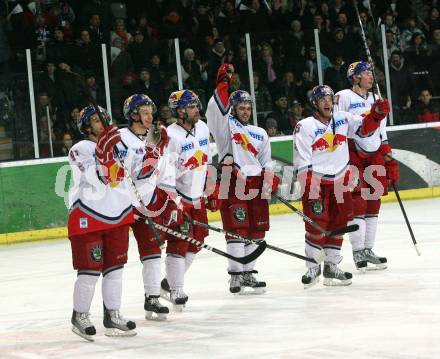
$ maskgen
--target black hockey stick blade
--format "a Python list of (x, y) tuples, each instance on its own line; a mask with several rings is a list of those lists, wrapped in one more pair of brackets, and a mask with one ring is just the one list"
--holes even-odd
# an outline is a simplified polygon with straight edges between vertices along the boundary
[(267, 248), (267, 244), (266, 241), (262, 241), (256, 245), (258, 245), (258, 246), (253, 252), (246, 256), (240, 258), (236, 257), (230, 258), (238, 262), (243, 264), (247, 264), (253, 261), (259, 257), (265, 250)]
[(349, 226), (338, 229), (335, 230), (330, 232), (329, 236), (333, 237), (334, 236), (342, 235), (346, 233), (349, 233), (357, 231), (359, 229), (359, 225), (355, 224), (351, 225), (349, 225)]

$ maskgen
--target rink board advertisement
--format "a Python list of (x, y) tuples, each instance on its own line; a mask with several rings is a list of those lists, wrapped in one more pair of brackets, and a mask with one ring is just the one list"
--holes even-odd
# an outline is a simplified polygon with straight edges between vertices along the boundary
[[(71, 178), (66, 158), (55, 159), (0, 163), (0, 228), (0, 234), (60, 227), (65, 227), (67, 218), (67, 194)], [(440, 186), (440, 127), (428, 127), (420, 128), (416, 125), (394, 127), (388, 130), (389, 141), (394, 150), (394, 155), (400, 163), (400, 172), (401, 178), (399, 184), (400, 190), (411, 189), (419, 189)], [(279, 164), (291, 166), (292, 162), (292, 140), (290, 136), (272, 138), (272, 156)]]

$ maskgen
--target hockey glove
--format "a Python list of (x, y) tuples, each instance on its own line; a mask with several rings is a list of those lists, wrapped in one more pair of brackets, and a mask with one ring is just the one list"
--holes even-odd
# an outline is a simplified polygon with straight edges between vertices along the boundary
[(398, 162), (395, 160), (385, 161), (386, 174), (388, 185), (396, 184), (398, 184), (397, 183), (399, 179), (399, 171)]
[(113, 148), (117, 143), (121, 141), (121, 137), (118, 128), (112, 125), (106, 127), (99, 137), (96, 147), (95, 152), (96, 157), (100, 163), (105, 165), (110, 162), (114, 160)]
[(147, 136), (147, 143), (145, 149), (145, 155), (143, 161), (142, 168), (139, 175), (139, 178), (143, 178), (151, 176), (155, 169), (156, 169), (159, 158), (163, 155), (166, 147), (169, 141), (167, 133), (166, 128), (160, 125), (158, 128), (151, 128)]
[(279, 182), (280, 182), (279, 177), (274, 174), (274, 173), (267, 171), (263, 171), (262, 176), (263, 174), (262, 193), (262, 198), (270, 198), (272, 193), (274, 193), (278, 190)]
[(387, 115), (390, 111), (390, 107), (389, 103), (387, 99), (380, 99), (375, 101), (372, 106), (369, 113), (366, 114), (363, 121), (362, 126), (360, 130), (360, 135), (365, 137), (371, 134), (379, 128), (381, 120), (385, 119)]
[(219, 198), (219, 189), (220, 185), (218, 181), (216, 184), (215, 182), (215, 187), (212, 192), (212, 193), (207, 196), (207, 200), (206, 207), (208, 209), (212, 212), (218, 211), (220, 209), (222, 200), (220, 199)]
[(222, 82), (226, 82), (229, 86), (231, 79), (232, 75), (234, 72), (234, 68), (232, 64), (225, 63), (220, 66), (217, 73), (216, 82), (217, 85)]

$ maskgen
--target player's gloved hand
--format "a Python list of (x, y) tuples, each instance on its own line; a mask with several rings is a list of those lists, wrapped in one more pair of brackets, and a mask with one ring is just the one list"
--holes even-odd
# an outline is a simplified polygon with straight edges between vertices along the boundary
[(370, 110), (371, 115), (376, 121), (380, 121), (385, 118), (390, 111), (390, 106), (389, 101), (385, 98), (381, 99), (379, 99), (374, 102)]
[(229, 86), (231, 79), (232, 75), (234, 72), (234, 68), (232, 64), (226, 63), (220, 66), (217, 73), (216, 82), (217, 85), (222, 82), (226, 82)]
[(100, 163), (106, 165), (114, 160), (113, 148), (117, 143), (121, 141), (121, 137), (118, 128), (112, 125), (105, 128), (98, 138), (96, 147), (95, 152), (96, 157)]
[(151, 157), (157, 158), (163, 155), (165, 148), (169, 142), (169, 138), (165, 127), (158, 123), (152, 126), (148, 132), (146, 140), (147, 144), (146, 149), (148, 156)]
[(274, 173), (267, 171), (263, 171), (262, 196), (262, 198), (270, 198), (271, 194), (274, 193), (278, 190), (280, 180), (278, 176), (277, 177)]
[(180, 226), (184, 224), (185, 222), (183, 217), (184, 211), (184, 207), (182, 203), (181, 204), (181, 199), (182, 198), (178, 197), (174, 200), (170, 198), (168, 200), (167, 206), (164, 212), (163, 211), (164, 224), (167, 226)]
[(395, 159), (388, 161), (385, 162), (386, 174), (387, 181), (389, 185), (396, 184), (398, 184), (397, 183), (399, 179), (399, 168), (398, 163)]
[(220, 186), (219, 182), (216, 182), (213, 189), (208, 192), (212, 192), (207, 196), (206, 208), (210, 210), (212, 212), (214, 212), (220, 209), (222, 201), (219, 197), (219, 192)]

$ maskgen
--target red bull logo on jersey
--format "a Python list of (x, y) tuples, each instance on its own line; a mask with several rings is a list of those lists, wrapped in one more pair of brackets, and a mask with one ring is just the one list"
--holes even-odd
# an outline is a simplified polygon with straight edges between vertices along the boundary
[(242, 149), (253, 154), (256, 157), (258, 154), (258, 152), (251, 142), (250, 142), (248, 137), (245, 134), (241, 133), (233, 133), (232, 135), (232, 139), (236, 144), (241, 145)]
[(346, 143), (347, 139), (348, 138), (344, 135), (340, 134), (325, 133), (322, 137), (318, 138), (312, 145), (312, 151), (319, 151), (334, 152), (338, 147), (343, 145)]
[(120, 183), (124, 181), (124, 168), (120, 167), (116, 162), (108, 168), (108, 177), (107, 175), (108, 183), (112, 189), (113, 188), (117, 187)]
[(203, 165), (205, 165), (208, 161), (208, 156), (201, 150), (196, 150), (193, 155), (186, 160), (183, 164), (184, 167), (190, 170), (196, 169), (201, 170)]

